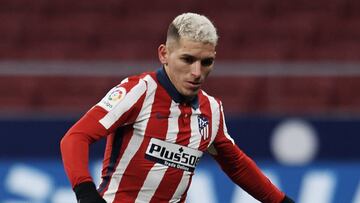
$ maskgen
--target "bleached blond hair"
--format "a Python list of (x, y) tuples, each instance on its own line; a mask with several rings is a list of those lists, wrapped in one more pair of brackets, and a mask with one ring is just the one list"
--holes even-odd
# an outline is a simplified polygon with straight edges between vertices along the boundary
[(177, 42), (180, 39), (187, 39), (198, 42), (209, 43), (215, 46), (217, 45), (218, 37), (216, 29), (212, 22), (206, 17), (202, 15), (194, 13), (183, 13), (175, 18), (169, 26), (167, 34), (167, 41), (174, 38)]

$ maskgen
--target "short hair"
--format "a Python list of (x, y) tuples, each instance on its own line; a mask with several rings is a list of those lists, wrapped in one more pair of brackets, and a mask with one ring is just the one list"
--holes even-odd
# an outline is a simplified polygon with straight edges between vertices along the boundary
[(188, 39), (193, 41), (213, 44), (215, 46), (217, 45), (218, 37), (216, 29), (212, 22), (205, 16), (194, 13), (183, 13), (175, 18), (169, 26), (167, 33), (167, 39), (174, 39), (178, 41), (182, 38)]

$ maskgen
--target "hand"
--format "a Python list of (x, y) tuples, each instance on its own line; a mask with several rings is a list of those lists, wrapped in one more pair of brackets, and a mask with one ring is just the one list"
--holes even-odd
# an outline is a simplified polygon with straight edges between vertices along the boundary
[(281, 203), (295, 203), (292, 199), (287, 196), (285, 196), (283, 200), (282, 199)]
[(106, 203), (106, 201), (100, 196), (98, 197), (85, 197), (78, 200), (78, 203)]
[(95, 186), (93, 182), (84, 182), (75, 186), (74, 189), (78, 203), (106, 203), (106, 202), (100, 195), (97, 191)]

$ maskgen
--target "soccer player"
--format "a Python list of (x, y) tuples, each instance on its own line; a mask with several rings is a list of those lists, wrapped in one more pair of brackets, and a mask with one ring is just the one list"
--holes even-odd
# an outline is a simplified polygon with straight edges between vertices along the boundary
[[(220, 100), (209, 95), (200, 88), (213, 68), (216, 54), (215, 50), (218, 38), (216, 29), (209, 19), (202, 15), (191, 13), (185, 13), (176, 17), (168, 27), (166, 43), (159, 46), (158, 55), (163, 67), (153, 72), (149, 72), (127, 78), (108, 92), (104, 98), (87, 112), (75, 125), (71, 127), (61, 141), (61, 151), (64, 166), (79, 203), (84, 203), (173, 202), (185, 202), (187, 192), (196, 166), (204, 152), (208, 153), (218, 162), (222, 169), (231, 179), (235, 183), (261, 202), (272, 203), (289, 203), (294, 202), (271, 183), (264, 175), (257, 166), (245, 153), (241, 151), (227, 132), (222, 104)], [(88, 171), (88, 155), (89, 145), (106, 135), (107, 141), (103, 163), (102, 182), (97, 190)]]

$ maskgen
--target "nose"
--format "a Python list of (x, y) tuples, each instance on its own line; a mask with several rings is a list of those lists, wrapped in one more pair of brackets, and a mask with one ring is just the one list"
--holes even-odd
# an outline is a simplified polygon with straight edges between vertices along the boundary
[(200, 77), (201, 75), (201, 62), (199, 61), (197, 61), (193, 63), (191, 69), (191, 74), (196, 78)]

